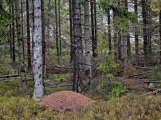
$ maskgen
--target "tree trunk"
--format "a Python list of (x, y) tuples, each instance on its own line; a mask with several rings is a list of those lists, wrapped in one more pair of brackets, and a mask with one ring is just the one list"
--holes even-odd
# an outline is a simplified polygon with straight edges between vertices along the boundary
[[(32, 54), (33, 56), (33, 40), (34, 26), (34, 0), (29, 0), (29, 17), (30, 31), (30, 40), (31, 42), (30, 42), (32, 50)], [(31, 41), (31, 40), (32, 40), (32, 41)]]
[(115, 12), (113, 9), (113, 17), (114, 31), (114, 52), (116, 64), (118, 61), (118, 39), (116, 31), (117, 31), (117, 17)]
[(55, 25), (56, 29), (56, 43), (57, 57), (57, 61), (59, 65), (59, 47), (58, 34), (58, 20), (57, 7), (57, 0), (55, 0), (55, 23), (56, 27)]
[(125, 34), (123, 34), (123, 62), (124, 74), (126, 74), (127, 60), (127, 35)]
[(61, 0), (58, 0), (58, 6), (59, 20), (59, 37), (60, 35), (59, 40), (59, 53), (61, 57), (62, 52), (61, 41), (61, 37), (60, 39), (61, 35), (61, 5), (60, 4)]
[(47, 17), (48, 15), (47, 21), (47, 25), (46, 38), (46, 52), (48, 48), (48, 54), (49, 52), (49, 38), (50, 34), (49, 36), (50, 24), (50, 18), (51, 20), (50, 16), (50, 12), (49, 12), (51, 9), (51, 0), (49, 0), (48, 9), (48, 13)]
[(109, 49), (109, 54), (111, 54), (112, 50), (111, 36), (111, 25), (110, 21), (111, 23), (110, 16), (110, 9), (108, 9), (108, 17), (107, 15), (108, 19), (108, 35)]
[(85, 30), (84, 29), (85, 35), (85, 64), (86, 64), (85, 68), (86, 66), (85, 70), (86, 84), (89, 85), (90, 85), (90, 83), (92, 76), (91, 60), (91, 47), (89, 46), (91, 46), (90, 42), (91, 44), (90, 37), (90, 29), (89, 24), (90, 26), (89, 21), (89, 4), (88, 0), (85, 0), (84, 7), (84, 14), (85, 24), (84, 22), (85, 26), (84, 28)]
[(69, 7), (70, 21), (70, 62), (72, 62), (74, 58), (74, 47), (73, 44), (74, 46), (73, 37), (73, 25), (72, 12), (72, 0), (69, 0)]
[(82, 41), (81, 24), (81, 16), (80, 5), (79, 0), (73, 0), (73, 24), (74, 40), (74, 69), (73, 84), (73, 91), (77, 92), (81, 92), (82, 90), (81, 86), (82, 84), (82, 60), (81, 62), (82, 58), (82, 50), (81, 45)]
[[(129, 27), (127, 29), (127, 54), (128, 58), (131, 58), (131, 45), (130, 40)], [(125, 0), (125, 7), (128, 12), (128, 0)]]
[(145, 64), (147, 64), (148, 54), (148, 45), (147, 36), (147, 32), (146, 25), (147, 27), (146, 23), (147, 25), (146, 13), (147, 15), (146, 10), (146, 4), (145, 0), (141, 0), (142, 2), (142, 10), (143, 24), (143, 37), (144, 41), (143, 44), (144, 56), (144, 60)]
[[(12, 46), (12, 24), (10, 24), (9, 30), (10, 28), (9, 32), (10, 30), (9, 34), (9, 38), (10, 46), (10, 58), (13, 59), (13, 55)], [(12, 22), (12, 6), (10, 6), (9, 9), (10, 15), (11, 13), (11, 18), (10, 18)], [(12, 0), (8, 1), (11, 2), (11, 1)]]
[(23, 22), (24, 24), (23, 15), (23, 3), (24, 5), (23, 0), (21, 0), (21, 4), (20, 2), (21, 6), (21, 12), (20, 10), (21, 14), (21, 24), (22, 22), (21, 27), (22, 31), (21, 29), (22, 39), (23, 44), (22, 42), (23, 49), (24, 58), (25, 60), (25, 53), (24, 40), (24, 31)]
[(31, 48), (30, 43), (30, 30), (29, 17), (29, 0), (26, 0), (26, 6), (27, 16), (26, 20), (27, 18), (27, 47), (28, 61), (28, 71), (31, 71), (31, 55), (30, 46)]
[(159, 28), (160, 40), (160, 64), (161, 62), (161, 11), (160, 9), (159, 16), (159, 26), (160, 24)]
[(21, 26), (22, 26), (20, 20), (20, 13), (19, 0), (17, 0), (15, 3), (16, 9), (16, 13), (17, 17), (16, 15), (17, 20), (16, 18), (17, 33), (18, 45), (18, 53), (19, 57), (20, 71), (21, 81), (22, 89), (24, 92), (25, 94), (27, 91), (27, 84), (26, 79), (25, 66), (24, 61), (23, 46), (23, 42), (22, 35), (21, 31), (22, 33), (21, 29), (22, 31)]
[[(138, 30), (136, 26), (135, 27), (135, 64), (138, 65), (139, 63), (139, 45), (138, 34)], [(138, 17), (137, 1), (139, 0), (134, 0), (134, 11), (136, 16)]]
[(33, 47), (33, 70), (35, 86), (34, 89), (34, 93), (33, 98), (37, 99), (38, 98), (42, 98), (44, 94), (43, 77), (43, 66), (42, 68), (43, 64), (42, 49), (42, 39), (43, 35), (42, 24), (42, 18), (41, 1), (39, 0), (34, 0), (34, 26)]
[(97, 54), (95, 50), (97, 49), (97, 5), (96, 7), (97, 3), (96, 5), (96, 0), (93, 1), (94, 3), (93, 2), (94, 6), (94, 32), (95, 30), (94, 35), (94, 43), (93, 41), (94, 45), (94, 49), (95, 53), (94, 51), (94, 57), (97, 57)]
[(94, 0), (89, 1), (91, 2), (91, 24), (92, 30), (91, 28), (92, 36), (92, 47), (93, 57), (96, 57), (95, 50), (95, 43), (93, 42), (95, 42), (94, 38), (95, 40), (94, 35), (94, 28), (95, 30), (94, 25)]
[(15, 61), (15, 57), (16, 59), (15, 52), (15, 24), (14, 19), (13, 21), (14, 17), (13, 18), (14, 14), (14, 4), (12, 4), (12, 20), (13, 20), (12, 23), (12, 49), (13, 55), (12, 60), (13, 58), (13, 64)]
[(41, 0), (41, 10), (42, 24), (42, 48), (43, 62), (43, 67), (42, 65), (43, 69), (42, 67), (43, 71), (43, 78), (44, 76), (43, 80), (43, 84), (44, 84), (44, 80), (46, 76), (46, 47), (45, 34), (45, 23), (44, 10), (44, 0)]

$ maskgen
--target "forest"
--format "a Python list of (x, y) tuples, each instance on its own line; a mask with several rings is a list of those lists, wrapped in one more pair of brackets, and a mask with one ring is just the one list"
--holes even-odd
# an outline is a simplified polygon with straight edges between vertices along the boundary
[(0, 0), (0, 120), (160, 120), (161, 118), (161, 26), (161, 0)]

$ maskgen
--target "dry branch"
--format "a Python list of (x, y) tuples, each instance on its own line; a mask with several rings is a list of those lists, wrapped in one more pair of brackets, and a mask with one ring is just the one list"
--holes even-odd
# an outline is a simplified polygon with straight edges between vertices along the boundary
[(10, 75), (4, 75), (0, 76), (0, 78), (6, 78), (15, 77), (19, 77), (19, 74), (14, 74)]
[(146, 93), (140, 96), (143, 96), (148, 95), (155, 94), (156, 96), (157, 92), (161, 91), (161, 89), (157, 89), (157, 90), (150, 92)]

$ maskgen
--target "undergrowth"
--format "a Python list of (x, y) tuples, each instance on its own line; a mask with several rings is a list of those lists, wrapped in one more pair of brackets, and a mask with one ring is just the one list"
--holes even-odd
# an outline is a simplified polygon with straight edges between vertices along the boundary
[[(134, 120), (132, 119), (138, 120), (142, 120), (144, 119), (148, 120), (157, 119), (155, 120), (161, 119), (161, 113), (160, 115), (161, 109), (161, 97), (160, 95), (152, 96), (140, 96), (133, 93), (127, 93), (126, 95), (122, 95), (122, 96), (111, 100), (107, 99), (103, 99), (103, 95), (107, 95), (107, 98), (108, 98), (108, 92), (110, 85), (104, 86), (105, 87), (99, 90), (94, 90), (89, 92), (83, 93), (86, 96), (92, 98), (90, 99), (95, 99), (93, 104), (92, 106), (83, 108), (79, 113), (75, 113), (67, 112), (66, 113), (60, 112), (56, 112), (37, 110), (36, 105), (38, 101), (34, 101), (30, 95), (23, 95), (20, 85), (20, 78), (13, 78), (13, 79), (1, 81), (0, 84), (0, 120), (41, 120), (39, 119), (48, 120), (118, 120), (116, 119), (123, 120)], [(32, 92), (33, 83), (32, 81), (28, 81), (29, 88)], [(50, 88), (51, 92), (55, 90), (54, 88)], [(116, 85), (112, 85), (115, 86), (119, 86), (117, 82)], [(60, 87), (59, 90), (61, 90)]]

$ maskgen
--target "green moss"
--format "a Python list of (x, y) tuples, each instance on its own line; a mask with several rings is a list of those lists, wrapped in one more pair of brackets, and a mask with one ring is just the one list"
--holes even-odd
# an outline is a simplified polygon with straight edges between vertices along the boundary
[[(48, 120), (92, 120), (96, 119), (103, 120), (114, 120), (118, 119), (122, 120), (129, 119), (127, 120), (135, 119), (133, 120), (144, 119), (150, 120), (153, 119), (161, 119), (161, 107), (160, 105), (161, 101), (161, 97), (160, 95), (152, 96), (141, 96), (135, 94), (137, 93), (127, 93), (127, 95), (122, 95), (121, 97), (110, 100), (108, 98), (108, 94), (110, 90), (110, 85), (104, 86), (100, 89), (91, 90), (91, 91), (84, 93), (83, 94), (93, 99), (95, 99), (94, 104), (89, 107), (85, 107), (77, 113), (63, 112), (55, 112), (39, 110), (35, 107), (38, 101), (33, 100), (31, 96), (30, 95), (24, 96), (21, 89), (20, 78), (18, 77), (6, 81), (0, 82), (0, 119), (10, 120), (8, 119), (17, 120), (17, 119), (24, 120), (37, 120), (41, 119)], [(62, 87), (58, 88), (46, 88), (47, 95), (48, 94), (67, 89), (67, 87)], [(29, 90), (33, 91), (33, 81), (28, 81), (29, 89)], [(113, 84), (117, 89), (118, 84)], [(107, 95), (107, 99), (103, 99), (106, 97)]]

